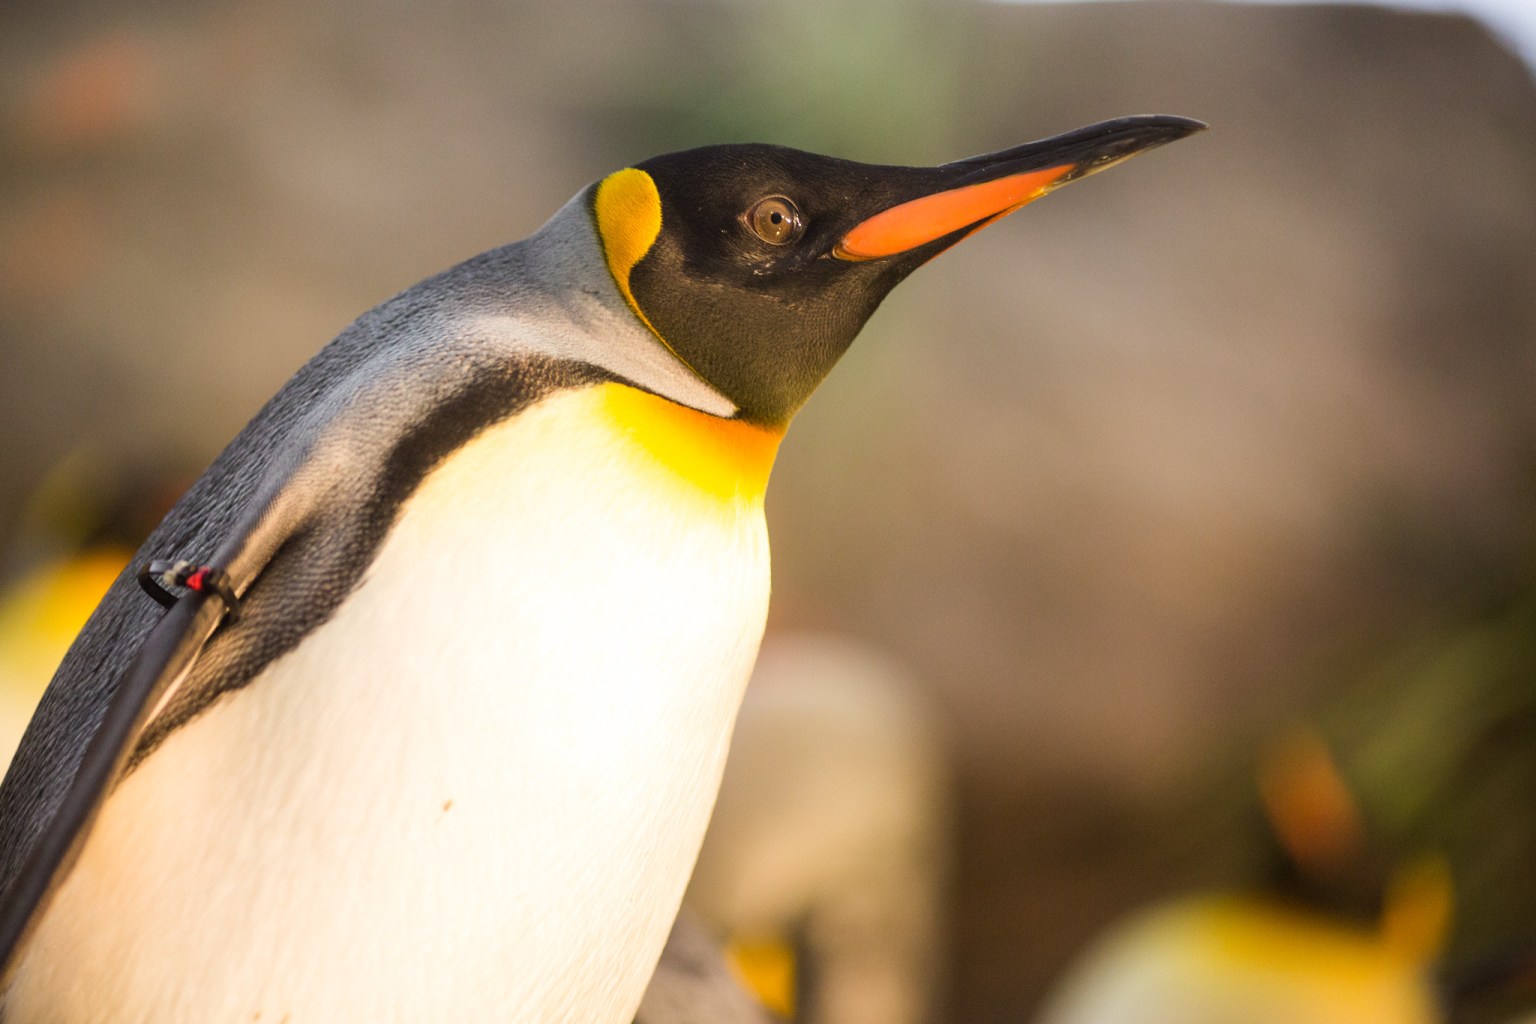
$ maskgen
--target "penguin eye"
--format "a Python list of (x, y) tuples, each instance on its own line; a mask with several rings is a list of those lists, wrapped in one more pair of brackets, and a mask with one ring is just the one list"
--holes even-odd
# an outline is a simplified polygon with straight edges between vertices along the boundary
[(803, 230), (803, 223), (799, 211), (791, 201), (781, 196), (772, 196), (757, 202), (744, 216), (745, 223), (758, 237), (772, 245), (784, 245), (797, 239)]

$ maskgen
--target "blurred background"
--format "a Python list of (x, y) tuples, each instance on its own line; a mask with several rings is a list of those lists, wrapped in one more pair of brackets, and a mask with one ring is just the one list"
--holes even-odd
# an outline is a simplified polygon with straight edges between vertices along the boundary
[(657, 152), (720, 141), (771, 141), (873, 162), (933, 164), (1136, 112), (1194, 115), (1213, 129), (1052, 197), (948, 253), (895, 292), (788, 435), (768, 503), (776, 572), (771, 636), (814, 629), (878, 651), (918, 696), (927, 750), (943, 749), (945, 864), (932, 1019), (981, 1023), (1025, 1020), (1089, 941), (1130, 910), (1183, 891), (1255, 885), (1270, 854), (1253, 790), (1260, 749), (1299, 720), (1319, 723), (1387, 861), (1443, 853), (1457, 893), (1444, 964), (1536, 934), (1536, 514), (1536, 92), (1529, 69), (1501, 37), (1465, 15), (1368, 7), (1198, 3), (995, 4), (969, 0), (510, 2), (10, 2), (0, 20), (0, 523), (12, 603), (0, 609), (0, 664), (46, 677), (27, 639), (63, 630), (89, 583), (59, 583), (66, 551), (124, 560), (159, 513), (300, 363), (364, 309), (451, 263), (529, 233), (589, 180)]

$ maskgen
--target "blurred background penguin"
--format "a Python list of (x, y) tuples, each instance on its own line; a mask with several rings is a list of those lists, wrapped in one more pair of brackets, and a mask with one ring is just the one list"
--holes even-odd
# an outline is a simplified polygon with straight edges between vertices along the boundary
[[(780, 630), (766, 639), (737, 724), (720, 798), (685, 902), (685, 918), (672, 940), (681, 954), (665, 960), (641, 1010), (640, 1024), (750, 1024), (764, 1009), (784, 1019), (813, 1024), (921, 1024), (934, 1018), (940, 1004), (954, 835), (947, 733), (918, 681), (891, 656), (855, 639), (822, 631)], [(734, 983), (745, 987), (761, 1009), (720, 1009)], [(707, 956), (724, 951), (730, 973), (713, 972)]]
[(944, 912), (953, 842), (946, 735), (919, 683), (890, 656), (843, 636), (795, 631), (777, 633), (764, 645), (736, 731), (722, 791), (685, 903), (701, 921), (727, 937), (731, 958), (771, 1009), (806, 1024), (919, 1024), (932, 1018), (943, 971)]
[(1064, 975), (1045, 1004), (1039, 1024), (1110, 1024), (1117, 1021), (1425, 1021), (1479, 1024), (1528, 1020), (1536, 999), (1536, 899), (1529, 882), (1529, 865), (1536, 862), (1536, 835), (1527, 812), (1536, 804), (1536, 624), (1529, 588), (1517, 581), (1509, 591), (1463, 612), (1461, 624), (1424, 632), (1365, 671), (1317, 708), (1317, 727), (1296, 731), (1273, 744), (1257, 775), (1265, 829), (1244, 828), (1246, 802), (1217, 784), (1179, 819), (1190, 834), (1184, 849), (1197, 874), (1231, 888), (1156, 904), (1107, 929)]
[(1363, 816), (1319, 734), (1300, 730), (1276, 744), (1259, 771), (1259, 789), (1273, 847), (1269, 868), (1246, 889), (1182, 897), (1156, 905), (1111, 928), (1067, 974), (1037, 1020), (1043, 1024), (1436, 1024), (1443, 1021), (1432, 977), (1450, 922), (1452, 898), (1449, 874), (1442, 860), (1430, 855), (1389, 869), (1373, 848)]
[(1455, 1024), (1495, 1024), (1536, 1009), (1536, 890), (1531, 883), (1531, 865), (1536, 863), (1536, 832), (1530, 812), (1536, 805), (1536, 589), (1528, 562), (1514, 566), (1510, 585), (1418, 635), (1386, 655), (1321, 708), (1320, 722), (1378, 831), (1404, 846), (1441, 851), (1449, 866), (1456, 895), (1456, 914), (1440, 976)]

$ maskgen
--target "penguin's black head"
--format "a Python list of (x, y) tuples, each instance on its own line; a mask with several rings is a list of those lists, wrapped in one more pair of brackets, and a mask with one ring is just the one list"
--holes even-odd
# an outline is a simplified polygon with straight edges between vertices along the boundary
[(659, 156), (604, 178), (591, 191), (593, 213), (609, 267), (635, 312), (680, 359), (738, 406), (742, 420), (782, 428), (829, 371), (888, 292), (918, 266), (979, 228), (1067, 182), (1205, 127), (1199, 121), (1169, 116), (1141, 116), (1107, 122), (1041, 141), (932, 168), (867, 165), (769, 145), (720, 145)]

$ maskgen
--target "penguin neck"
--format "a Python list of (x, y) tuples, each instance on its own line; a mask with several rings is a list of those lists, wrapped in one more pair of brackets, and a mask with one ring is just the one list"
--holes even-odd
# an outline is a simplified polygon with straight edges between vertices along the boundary
[(691, 488), (720, 501), (760, 505), (784, 431), (707, 414), (636, 388), (617, 383), (599, 384), (602, 412), (616, 429), (629, 438), (658, 470)]
[(473, 329), (523, 351), (533, 351), (602, 368), (613, 376), (678, 404), (720, 418), (734, 418), (739, 412), (736, 404), (686, 365), (639, 319), (618, 288), (606, 264), (584, 192), (574, 198), (531, 237), (469, 261), (452, 271), (463, 279), (462, 287), (476, 295)]

